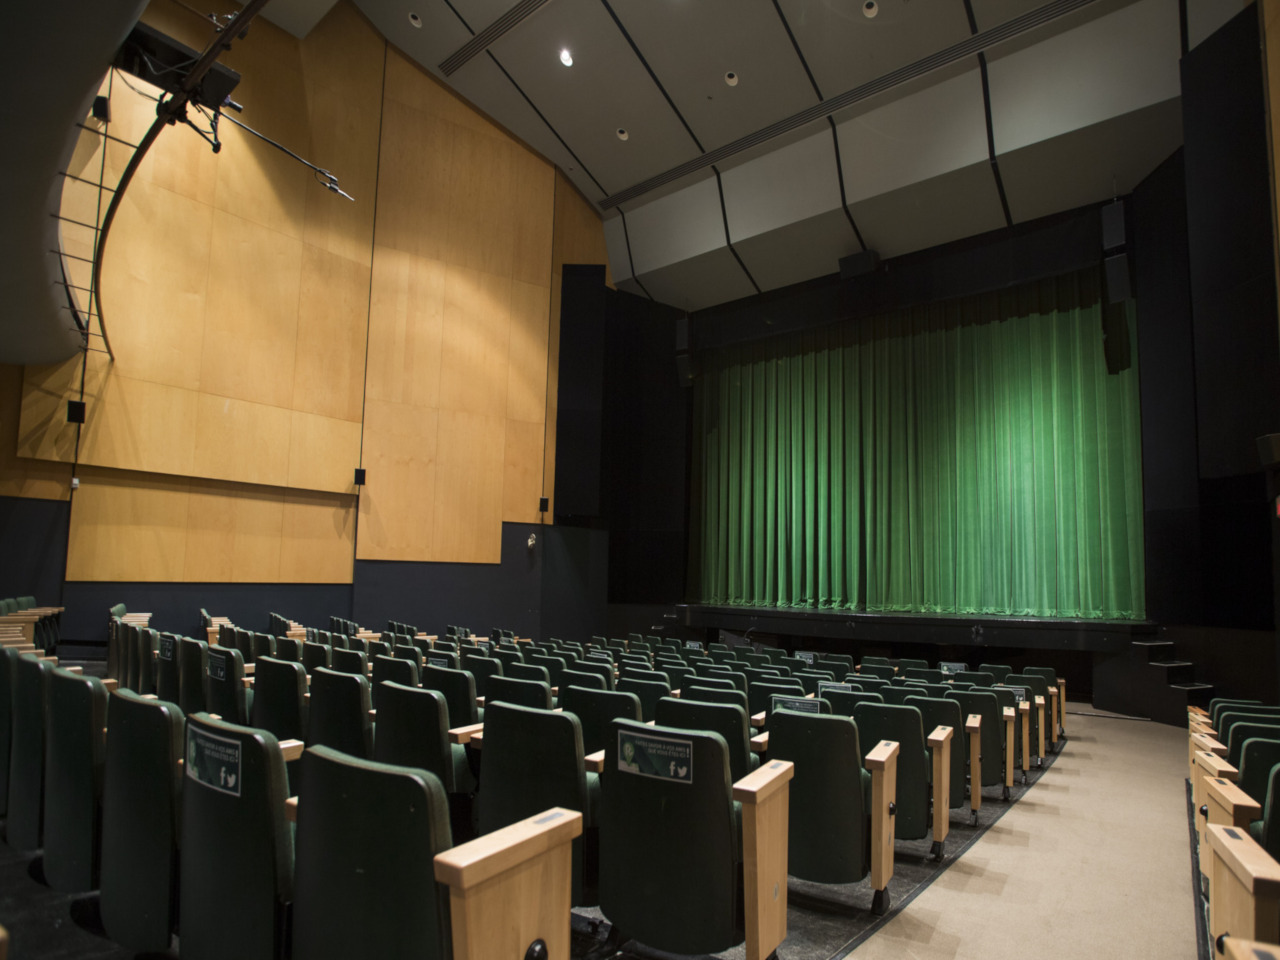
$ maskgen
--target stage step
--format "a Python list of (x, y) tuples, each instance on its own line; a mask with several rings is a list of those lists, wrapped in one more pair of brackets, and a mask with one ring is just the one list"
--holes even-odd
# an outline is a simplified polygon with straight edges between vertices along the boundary
[(1213, 690), (1212, 685), (1196, 681), (1194, 662), (1176, 657), (1176, 644), (1166, 640), (1135, 640), (1130, 643), (1127, 667), (1101, 695), (1095, 690), (1094, 704), (1100, 708), (1147, 717), (1152, 720), (1178, 726), (1185, 726), (1188, 706), (1207, 706)]
[(1172, 641), (1152, 640), (1145, 640), (1141, 641), (1133, 641), (1132, 646), (1136, 651), (1145, 656), (1147, 662), (1151, 663), (1164, 662), (1175, 653), (1176, 647)]
[(1149, 662), (1149, 667), (1164, 673), (1164, 682), (1170, 685), (1194, 683), (1194, 665), (1191, 661), (1179, 660)]

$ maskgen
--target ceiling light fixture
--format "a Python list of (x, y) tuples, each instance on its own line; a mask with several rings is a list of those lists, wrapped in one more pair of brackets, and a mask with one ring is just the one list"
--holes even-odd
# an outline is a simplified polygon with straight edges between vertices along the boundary
[(619, 140), (624, 141), (628, 140), (629, 136), (628, 131), (624, 128), (617, 128), (616, 135)]
[(423, 25), (422, 21), (419, 15), (411, 11), (408, 15), (408, 19), (413, 27), (421, 29)]
[(862, 7), (862, 11), (865, 17), (869, 19), (875, 18), (879, 12), (876, 0), (865, 0)]
[(568, 67), (573, 65), (573, 58), (568, 48), (564, 48), (560, 53), (560, 59), (564, 66)]
[(730, 71), (725, 74), (724, 79), (727, 85), (732, 87), (737, 85), (739, 81), (738, 75), (734, 71)]

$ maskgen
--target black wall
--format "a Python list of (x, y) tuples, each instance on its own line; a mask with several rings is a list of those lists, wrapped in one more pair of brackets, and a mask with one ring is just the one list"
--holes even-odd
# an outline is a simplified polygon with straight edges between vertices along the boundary
[(34, 596), (39, 605), (61, 605), (63, 579), (65, 571), (70, 509), (68, 501), (0, 497), (0, 597)]

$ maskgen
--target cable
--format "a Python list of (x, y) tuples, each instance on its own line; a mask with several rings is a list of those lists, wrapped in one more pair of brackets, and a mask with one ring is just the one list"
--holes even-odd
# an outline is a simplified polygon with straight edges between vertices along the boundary
[(329, 190), (354, 202), (354, 198), (338, 187), (338, 178), (329, 171), (313, 164), (283, 145), (275, 141), (242, 122), (227, 114), (220, 114), (226, 119), (284, 153), (315, 172), (317, 180)]
[(141, 90), (128, 81), (127, 74), (117, 68), (112, 68), (126, 86), (135, 93), (153, 102), (159, 102), (162, 96), (158, 95), (153, 96), (145, 91)]

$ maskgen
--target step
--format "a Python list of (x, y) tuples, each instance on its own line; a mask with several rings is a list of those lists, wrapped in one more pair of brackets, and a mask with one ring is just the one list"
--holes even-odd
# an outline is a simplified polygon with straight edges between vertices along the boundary
[(1176, 646), (1172, 641), (1154, 640), (1132, 641), (1131, 646), (1134, 650), (1135, 655), (1140, 659), (1144, 659), (1148, 662), (1156, 662), (1173, 654)]
[(1158, 661), (1147, 664), (1148, 667), (1162, 672), (1166, 683), (1171, 684), (1178, 684), (1191, 683), (1195, 681), (1194, 672), (1194, 665), (1191, 661), (1171, 660), (1169, 661)]

